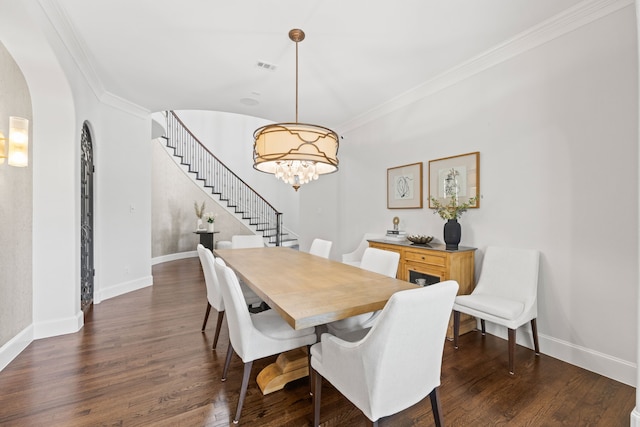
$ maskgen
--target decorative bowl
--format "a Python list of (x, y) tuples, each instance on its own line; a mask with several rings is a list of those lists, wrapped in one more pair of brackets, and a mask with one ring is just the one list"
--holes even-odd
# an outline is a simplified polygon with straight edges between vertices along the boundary
[(406, 238), (410, 241), (416, 244), (427, 244), (433, 240), (433, 236), (419, 235), (410, 235)]

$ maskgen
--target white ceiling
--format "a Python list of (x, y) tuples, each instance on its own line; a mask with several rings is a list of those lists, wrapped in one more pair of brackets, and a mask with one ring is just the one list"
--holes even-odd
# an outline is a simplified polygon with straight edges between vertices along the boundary
[[(150, 111), (197, 109), (224, 111), (250, 115), (281, 122), (295, 120), (295, 44), (287, 38), (290, 28), (302, 28), (307, 38), (299, 44), (299, 121), (334, 127), (352, 120), (476, 56), (578, 4), (581, 0), (398, 0), (393, 2), (376, 0), (91, 0), (39, 0), (61, 37), (99, 96), (106, 94), (122, 98)], [(260, 69), (256, 64), (260, 61), (275, 65), (275, 71)], [(255, 105), (247, 105), (247, 100), (255, 101)]]

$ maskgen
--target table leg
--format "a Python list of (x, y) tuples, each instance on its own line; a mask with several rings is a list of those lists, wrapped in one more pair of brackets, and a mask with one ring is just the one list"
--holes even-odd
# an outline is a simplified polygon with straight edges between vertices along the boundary
[(265, 395), (281, 389), (288, 383), (297, 379), (308, 376), (308, 356), (306, 346), (280, 354), (275, 362), (264, 368), (257, 376), (257, 382), (263, 394)]

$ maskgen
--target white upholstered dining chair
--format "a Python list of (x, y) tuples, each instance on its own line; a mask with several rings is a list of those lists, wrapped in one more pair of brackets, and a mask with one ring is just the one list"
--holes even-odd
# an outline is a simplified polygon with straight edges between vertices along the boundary
[(231, 249), (250, 248), (257, 248), (265, 246), (263, 237), (259, 235), (233, 235), (231, 239)]
[(361, 261), (365, 251), (369, 246), (368, 240), (376, 238), (382, 238), (383, 236), (378, 234), (372, 233), (365, 233), (360, 243), (357, 248), (353, 251), (342, 255), (342, 261), (343, 263), (355, 266), (360, 266)]
[(389, 277), (396, 278), (400, 256), (399, 252), (390, 251), (374, 248), (366, 248), (363, 254), (360, 266), (360, 268), (381, 274)]
[(314, 414), (314, 426), (318, 426), (320, 421), (321, 389), (322, 377), (327, 380), (362, 412), (376, 426), (380, 418), (392, 415), (412, 406), (429, 395), (436, 425), (442, 425), (442, 412), (440, 407), (439, 392), (442, 357), (447, 327), (458, 286), (456, 281), (445, 281), (426, 287), (397, 292), (390, 298), (375, 324), (365, 337), (355, 342), (346, 341), (330, 334), (322, 334), (320, 343), (311, 346), (311, 360), (314, 388), (313, 398)]
[[(400, 256), (398, 252), (387, 251), (375, 248), (366, 248), (363, 253), (362, 260), (360, 264), (360, 268), (394, 278), (396, 277)], [(356, 331), (372, 327), (381, 311), (376, 311), (359, 315), (336, 321), (327, 324), (328, 332), (332, 334), (343, 338), (350, 335)]]
[(529, 322), (531, 323), (534, 351), (539, 356), (539, 347), (536, 321), (537, 315), (537, 294), (539, 263), (539, 250), (505, 248), (492, 246), (486, 249), (479, 280), (477, 285), (471, 294), (456, 297), (453, 308), (454, 328), (454, 348), (458, 348), (460, 313), (465, 313), (480, 319), (481, 323), (482, 335), (486, 334), (485, 320), (508, 328), (509, 368), (509, 373), (514, 375), (514, 360), (517, 328)]
[(289, 326), (279, 315), (275, 310), (269, 310), (254, 314), (250, 314), (246, 309), (246, 304), (235, 272), (230, 268), (224, 265), (221, 259), (217, 259), (215, 263), (215, 270), (220, 281), (223, 297), (226, 305), (229, 330), (230, 342), (221, 380), (225, 382), (233, 351), (241, 358), (244, 364), (243, 377), (237, 409), (233, 421), (236, 425), (240, 417), (248, 386), (252, 365), (254, 360), (277, 354), (297, 348), (314, 344), (317, 338), (313, 327), (296, 330)]
[(324, 240), (316, 238), (312, 242), (310, 248), (309, 253), (315, 255), (325, 258), (329, 258), (332, 245), (331, 241)]
[[(207, 306), (202, 327), (202, 333), (205, 329), (212, 306), (218, 314), (212, 349), (216, 348), (224, 316), (225, 309), (219, 281), (214, 270), (214, 257), (211, 251), (198, 243), (197, 250), (204, 275), (207, 294)], [(259, 303), (262, 301), (252, 290), (243, 288), (244, 297), (248, 305)]]
[[(233, 235), (231, 239), (231, 249), (260, 248), (265, 247), (264, 238), (259, 235)], [(245, 295), (252, 293), (254, 292), (239, 278), (240, 285)], [(252, 309), (259, 310), (263, 310), (269, 307), (260, 300), (259, 300), (259, 307)], [(250, 307), (256, 305), (255, 298), (248, 298), (248, 301), (251, 300)]]

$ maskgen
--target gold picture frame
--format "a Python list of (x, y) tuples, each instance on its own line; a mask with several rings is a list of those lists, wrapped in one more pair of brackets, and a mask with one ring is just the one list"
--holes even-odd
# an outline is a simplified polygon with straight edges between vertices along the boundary
[[(450, 196), (454, 190), (460, 204), (465, 203), (470, 199), (480, 194), (480, 152), (472, 152), (470, 153), (438, 159), (429, 161), (429, 196), (428, 198), (429, 208), (434, 208), (431, 198), (433, 197), (444, 204), (446, 198)], [(470, 208), (480, 208), (480, 198), (478, 197), (475, 202)], [(452, 181), (456, 184), (451, 185)]]
[(421, 162), (386, 169), (387, 170), (387, 209), (419, 209), (423, 208), (423, 192), (422, 188), (423, 176), (423, 163)]

